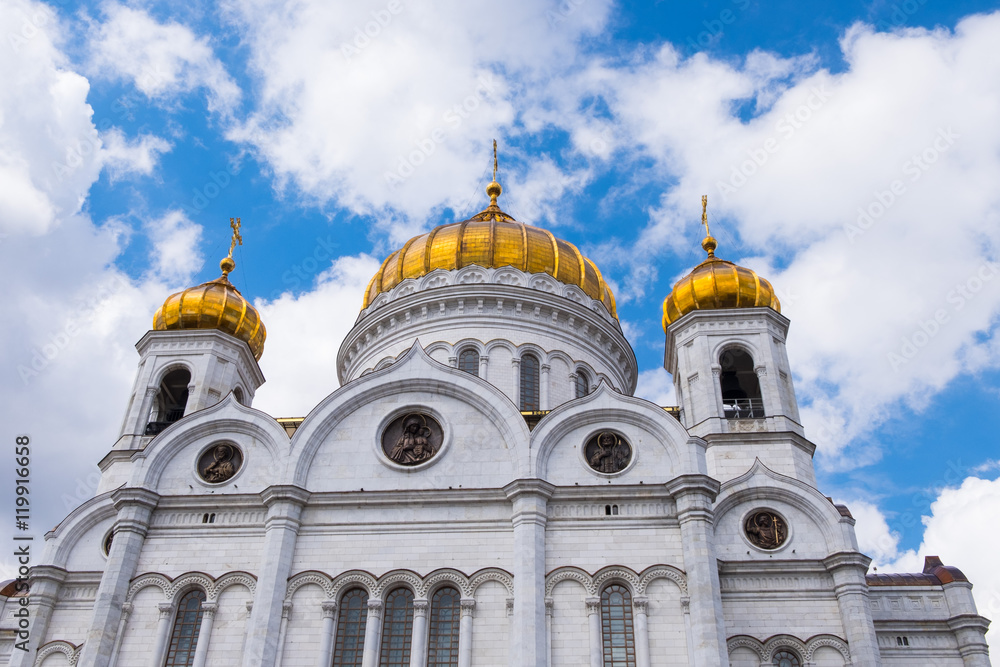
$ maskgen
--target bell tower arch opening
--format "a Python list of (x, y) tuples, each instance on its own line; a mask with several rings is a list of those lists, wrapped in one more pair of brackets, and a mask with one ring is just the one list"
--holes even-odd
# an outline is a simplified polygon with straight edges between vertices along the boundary
[(759, 379), (755, 370), (753, 357), (743, 347), (727, 347), (720, 355), (719, 362), (721, 370), (720, 377), (720, 389), (726, 418), (763, 418), (765, 414)]
[(160, 383), (145, 431), (145, 435), (155, 435), (183, 417), (187, 405), (189, 394), (189, 385), (191, 381), (191, 373), (187, 368), (181, 367), (172, 370), (165, 374)]

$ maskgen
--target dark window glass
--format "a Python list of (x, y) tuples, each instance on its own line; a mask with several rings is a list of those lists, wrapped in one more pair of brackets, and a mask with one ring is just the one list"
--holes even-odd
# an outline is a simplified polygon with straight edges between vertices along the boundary
[(636, 667), (635, 647), (631, 596), (628, 589), (620, 585), (612, 584), (604, 589), (601, 596), (601, 607), (603, 638), (604, 667)]
[(459, 357), (459, 369), (478, 377), (479, 373), (480, 355), (475, 349), (467, 349), (462, 351)]
[(205, 592), (196, 589), (185, 594), (180, 600), (164, 667), (190, 667), (193, 663), (203, 613), (201, 605), (206, 599)]
[(363, 659), (364, 641), (366, 629), (368, 593), (362, 589), (355, 588), (344, 594), (339, 605), (335, 646), (333, 663), (334, 667), (361, 667)]
[(740, 348), (730, 348), (723, 352), (720, 358), (721, 373), (720, 378), (720, 385), (726, 418), (761, 418), (765, 416), (759, 380), (755, 371), (753, 358)]
[(536, 356), (529, 354), (522, 356), (520, 364), (520, 411), (535, 411), (539, 410), (539, 362)]
[(460, 594), (456, 589), (448, 587), (437, 590), (432, 599), (430, 613), (430, 630), (427, 667), (457, 667), (459, 652), (459, 629), (461, 609), (460, 604)]
[(586, 372), (582, 370), (578, 370), (577, 374), (575, 392), (575, 398), (581, 398), (588, 395), (590, 382), (589, 378)]
[(380, 655), (380, 667), (409, 667), (413, 619), (413, 593), (407, 588), (398, 588), (389, 593), (385, 601), (382, 640)]
[(799, 659), (795, 654), (790, 651), (785, 650), (781, 650), (774, 655), (772, 663), (775, 667), (802, 667)]

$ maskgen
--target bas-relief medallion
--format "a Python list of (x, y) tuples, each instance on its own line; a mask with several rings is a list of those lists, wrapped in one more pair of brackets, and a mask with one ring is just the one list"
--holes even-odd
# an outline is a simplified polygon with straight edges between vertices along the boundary
[(238, 472), (243, 462), (242, 453), (238, 447), (228, 443), (218, 443), (205, 451), (199, 460), (198, 467), (199, 474), (204, 481), (211, 483), (221, 483), (229, 480)]
[(744, 530), (748, 539), (756, 546), (762, 549), (776, 549), (783, 545), (787, 539), (788, 532), (785, 520), (774, 512), (767, 510), (758, 510), (749, 514), (746, 518), (744, 524)]
[(391, 422), (382, 435), (382, 449), (386, 456), (395, 463), (405, 466), (415, 466), (430, 460), (440, 451), (443, 440), (443, 430), (434, 418), (420, 413), (409, 413), (398, 418)]
[(629, 443), (616, 434), (609, 431), (605, 431), (595, 435), (586, 443), (584, 453), (587, 461), (591, 468), (600, 473), (615, 473), (620, 472), (628, 466), (632, 459), (632, 449)]

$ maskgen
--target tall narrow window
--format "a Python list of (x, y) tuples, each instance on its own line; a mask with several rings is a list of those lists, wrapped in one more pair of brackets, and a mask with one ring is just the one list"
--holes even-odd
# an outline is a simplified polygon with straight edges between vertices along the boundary
[(539, 361), (535, 355), (528, 354), (521, 356), (520, 367), (520, 411), (535, 411), (539, 410)]
[(477, 350), (473, 349), (466, 349), (461, 352), (459, 358), (459, 369), (475, 376), (479, 375), (480, 356)]
[(601, 607), (603, 638), (604, 667), (636, 667), (635, 646), (631, 595), (628, 589), (618, 584), (611, 584), (604, 589), (601, 596)]
[(586, 371), (579, 369), (576, 374), (575, 398), (581, 398), (589, 394), (590, 384), (590, 380)]
[(385, 601), (383, 629), (380, 656), (380, 667), (409, 667), (411, 646), (413, 619), (413, 593), (407, 588), (398, 588), (389, 593)]
[(333, 662), (334, 667), (361, 667), (363, 660), (364, 641), (366, 629), (368, 593), (362, 589), (354, 588), (343, 595), (340, 602)]
[(203, 591), (196, 589), (185, 594), (180, 600), (164, 667), (190, 667), (193, 663), (203, 612), (201, 605), (207, 598)]
[(460, 593), (455, 589), (448, 586), (437, 591), (432, 599), (430, 614), (430, 626), (427, 667), (457, 667), (459, 652), (459, 628), (461, 611), (460, 604)]

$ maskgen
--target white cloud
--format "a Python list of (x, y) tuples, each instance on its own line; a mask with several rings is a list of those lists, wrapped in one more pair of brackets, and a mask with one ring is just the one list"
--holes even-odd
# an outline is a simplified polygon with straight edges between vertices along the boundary
[(363, 254), (356, 256), (346, 256), (336, 259), (329, 268), (319, 275), (313, 290), (297, 295), (286, 293), (276, 299), (256, 303), (268, 333), (261, 367), (267, 380), (255, 397), (253, 406), (277, 417), (303, 417), (324, 398), (339, 387), (336, 366), (336, 358), (342, 340), (353, 326), (359, 313), (365, 288), (381, 264), (376, 258)]
[(1000, 479), (989, 480), (968, 476), (960, 486), (942, 489), (930, 507), (930, 515), (922, 517), (924, 529), (923, 541), (917, 550), (897, 551), (900, 535), (890, 532), (884, 516), (874, 505), (859, 500), (847, 503), (857, 520), (856, 529), (861, 550), (873, 558), (873, 565), (881, 572), (922, 572), (924, 556), (938, 555), (945, 564), (959, 567), (972, 583), (979, 613), (994, 620), (993, 629), (986, 635), (993, 652), (1000, 650), (1000, 628), (995, 621), (1000, 618), (1000, 574), (996, 567), (996, 555), (1000, 550), (1000, 533), (993, 529), (1000, 514)]
[(151, 255), (151, 263), (156, 275), (170, 284), (180, 284), (201, 269), (204, 262), (204, 257), (200, 250), (203, 228), (186, 217), (184, 213), (175, 210), (168, 212), (160, 218), (147, 223), (146, 227), (148, 235), (153, 244)]
[(147, 134), (143, 135), (130, 142), (119, 128), (113, 128), (101, 134), (103, 149), (103, 158), (104, 166), (109, 170), (113, 180), (130, 173), (134, 173), (149, 176), (157, 166), (160, 154), (168, 152), (171, 148), (171, 144), (164, 139)]
[[(541, 110), (561, 86), (560, 78), (579, 61), (578, 42), (604, 27), (611, 4), (608, 0), (593, 0), (578, 12), (554, 2), (519, 1), (506, 3), (502, 9), (458, 0), (439, 2), (400, 0), (341, 3), (307, 0), (290, 7), (285, 3), (245, 0), (236, 3), (233, 15), (252, 50), (252, 67), (260, 81), (260, 104), (245, 126), (230, 136), (252, 143), (279, 179), (321, 203), (329, 201), (403, 225), (450, 205), (461, 214), (481, 208), (485, 198), (480, 188), (491, 160), (489, 138), (501, 136), (501, 169), (508, 184), (517, 179), (509, 175), (531, 171), (517, 166), (520, 156), (502, 139), (522, 113), (526, 132), (539, 132), (555, 115)], [(544, 214), (545, 203), (559, 197), (562, 187), (549, 192), (530, 193), (522, 202)], [(538, 181), (559, 184), (560, 177), (545, 172)]]
[[(1000, 61), (987, 56), (1000, 36), (1000, 14), (968, 17), (953, 32), (914, 30), (887, 35), (856, 25), (842, 39), (848, 69), (836, 75), (817, 68), (811, 58), (784, 61), (753, 54), (740, 66), (699, 55), (683, 61), (669, 45), (625, 68), (595, 65), (587, 75), (593, 89), (602, 90), (628, 137), (660, 167), (678, 176), (630, 253), (639, 279), (625, 282), (630, 289), (642, 291), (655, 254), (670, 246), (695, 259), (699, 195), (709, 193), (713, 233), (720, 239), (719, 255), (756, 269), (776, 285), (793, 327), (789, 350), (807, 429), (829, 465), (850, 466), (871, 461), (878, 453), (845, 450), (849, 442), (869, 432), (903, 403), (919, 410), (956, 375), (999, 363), (996, 325), (1000, 304), (1000, 267), (995, 249), (1000, 243), (1000, 194), (993, 185), (1000, 177), (1000, 128), (995, 121), (1000, 102)], [(763, 112), (746, 122), (737, 117), (735, 105), (764, 97)], [(859, 221), (859, 207), (871, 217)], [(733, 241), (736, 231), (747, 247)]]
[(175, 96), (199, 89), (206, 89), (209, 110), (228, 112), (239, 102), (241, 91), (216, 56), (207, 38), (197, 36), (190, 28), (175, 22), (159, 23), (144, 10), (111, 3), (104, 7), (105, 21), (94, 25), (90, 36), (91, 64), (95, 72), (113, 79), (129, 79), (146, 97), (170, 103)]
[(643, 398), (661, 406), (677, 406), (675, 391), (671, 375), (663, 367), (639, 372), (635, 396)]

